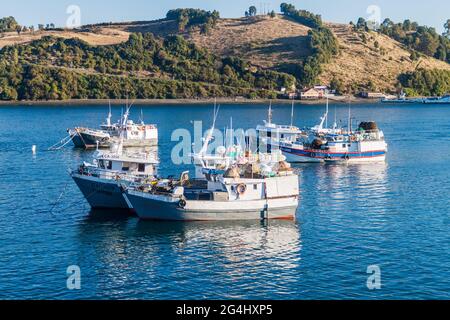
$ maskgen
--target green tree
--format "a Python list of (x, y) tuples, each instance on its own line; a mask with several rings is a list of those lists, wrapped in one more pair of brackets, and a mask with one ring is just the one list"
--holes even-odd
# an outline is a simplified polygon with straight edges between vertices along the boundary
[(257, 12), (257, 8), (254, 6), (250, 6), (248, 12), (250, 17), (251, 16), (256, 16)]
[(15, 28), (19, 25), (17, 22), (14, 17), (10, 16), (9, 17), (5, 17), (0, 19), (0, 32), (10, 32), (18, 30)]
[(366, 20), (364, 18), (360, 17), (357, 22), (356, 25), (356, 29), (361, 30), (366, 30), (366, 32), (368, 28)]
[(443, 35), (448, 38), (450, 38), (450, 19), (448, 19), (444, 25), (445, 31)]
[(424, 33), (420, 38), (420, 43), (418, 47), (419, 50), (427, 55), (432, 56), (434, 55), (436, 51), (439, 46), (439, 39), (431, 34), (432, 33)]
[(338, 94), (343, 94), (345, 90), (344, 86), (341, 80), (335, 77), (334, 76), (330, 83), (330, 89), (333, 90)]

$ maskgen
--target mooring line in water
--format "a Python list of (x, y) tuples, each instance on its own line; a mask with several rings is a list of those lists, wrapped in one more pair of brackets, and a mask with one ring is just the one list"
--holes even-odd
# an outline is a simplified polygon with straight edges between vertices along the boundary
[(51, 208), (50, 211), (49, 211), (51, 215), (53, 215), (53, 211), (58, 204), (65, 193), (68, 186), (70, 182), (69, 180), (65, 185), (63, 190), (60, 194), (58, 198)]
[[(53, 211), (58, 203), (60, 199), (65, 192), (65, 190), (68, 184), (67, 184), (65, 188), (61, 194), (57, 201), (54, 205), (50, 211), (50, 214), (54, 216)], [(79, 201), (76, 201), (75, 203), (66, 207), (60, 210), (65, 211), (79, 205)], [(92, 193), (85, 197), (86, 199), (86, 200), (93, 196), (94, 195), (99, 191), (96, 190), (92, 192)], [(85, 208), (85, 207), (86, 206), (82, 207)]]
[(60, 141), (49, 148), (46, 150), (51, 151), (56, 151), (60, 150), (65, 147), (65, 146), (71, 142), (76, 135), (77, 134), (70, 134), (70, 135), (66, 137)]

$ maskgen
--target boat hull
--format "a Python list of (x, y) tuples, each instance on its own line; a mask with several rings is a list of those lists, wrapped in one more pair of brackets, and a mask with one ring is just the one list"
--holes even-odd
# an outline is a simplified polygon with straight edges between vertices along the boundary
[(386, 161), (386, 157), (387, 151), (383, 150), (373, 151), (360, 152), (340, 153), (336, 153), (326, 152), (315, 150), (306, 150), (286, 148), (281, 148), (282, 152), (286, 157), (289, 162), (316, 162), (339, 163), (355, 163), (378, 162), (382, 162)]
[(95, 148), (97, 147), (97, 141), (98, 143), (98, 147), (100, 148), (107, 148), (110, 146), (109, 139), (110, 138), (100, 137), (90, 134), (82, 132), (79, 132), (74, 136), (73, 141), (75, 147), (80, 148), (90, 149)]
[(72, 174), (73, 179), (89, 204), (94, 209), (117, 209), (132, 210), (128, 203), (124, 197), (120, 184), (114, 180), (102, 179), (95, 177), (76, 174)]
[(240, 220), (288, 219), (293, 220), (298, 206), (298, 196), (287, 197), (278, 199), (243, 201), (229, 201), (225, 202), (215, 201), (203, 201), (197, 200), (193, 201), (187, 200), (184, 209), (179, 204), (180, 200), (167, 196), (149, 194), (130, 190), (125, 193), (125, 197), (141, 219), (148, 220), (194, 221), (217, 221)]
[[(73, 143), (76, 148), (92, 149), (97, 148), (97, 141), (99, 148), (110, 148), (114, 143), (118, 143), (120, 142), (118, 137), (113, 137), (109, 138), (101, 137), (91, 134), (83, 132), (77, 132), (72, 139)], [(158, 145), (158, 138), (152, 138), (148, 139), (123, 139), (123, 147), (153, 147)]]

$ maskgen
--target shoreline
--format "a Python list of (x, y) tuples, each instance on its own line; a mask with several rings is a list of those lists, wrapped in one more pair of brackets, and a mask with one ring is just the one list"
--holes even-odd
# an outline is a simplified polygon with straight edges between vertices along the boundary
[[(76, 106), (99, 105), (107, 105), (111, 102), (111, 105), (123, 105), (127, 103), (126, 99), (116, 99), (112, 100), (106, 99), (85, 99), (81, 100), (73, 99), (68, 100), (49, 100), (27, 101), (0, 101), (0, 107), (5, 106), (40, 106), (44, 105), (57, 106)], [(184, 105), (209, 105), (214, 104), (215, 99), (209, 98), (211, 99), (137, 99), (135, 100), (129, 99), (128, 102), (137, 105)], [(291, 104), (293, 100), (283, 99), (275, 99), (271, 100), (267, 99), (225, 98), (217, 98), (217, 104), (255, 104), (267, 104), (271, 102), (279, 104)], [(348, 97), (339, 97), (339, 99), (329, 99), (329, 103), (340, 103), (345, 104), (351, 101), (351, 103), (372, 104), (378, 104), (381, 102), (377, 99), (368, 99), (353, 97), (351, 97), (349, 101)], [(322, 105), (327, 102), (325, 98), (320, 100), (295, 100), (295, 104), (314, 105)]]

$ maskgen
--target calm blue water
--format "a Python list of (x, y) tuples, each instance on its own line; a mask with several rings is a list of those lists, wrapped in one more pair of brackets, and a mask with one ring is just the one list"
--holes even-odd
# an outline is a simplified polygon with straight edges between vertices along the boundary
[[(295, 167), (301, 178), (301, 204), (297, 213), (297, 222), (270, 222), (267, 226), (258, 222), (212, 223), (188, 223), (142, 222), (133, 217), (107, 212), (92, 212), (66, 171), (91, 158), (92, 153), (75, 150), (69, 147), (59, 152), (45, 152), (46, 148), (64, 137), (66, 128), (78, 125), (95, 126), (103, 120), (108, 108), (95, 106), (75, 107), (0, 107), (0, 298), (69, 299), (205, 299), (403, 299), (450, 299), (450, 107), (418, 106), (363, 105), (353, 107), (353, 114), (359, 120), (376, 120), (384, 131), (391, 148), (386, 165), (300, 165)], [(171, 142), (171, 132), (177, 128), (192, 129), (191, 120), (204, 120), (210, 126), (212, 107), (186, 105), (182, 106), (144, 106), (145, 121), (157, 123), (160, 129), (161, 174), (179, 173), (184, 167), (175, 167), (170, 160), (170, 151), (177, 142)], [(233, 115), (235, 128), (253, 128), (266, 117), (266, 106), (222, 106), (219, 127), (224, 127)], [(314, 125), (324, 110), (323, 106), (297, 106), (295, 123), (300, 126)], [(81, 269), (81, 291), (71, 291), (66, 288), (66, 267), (77, 264)], [(372, 291), (366, 287), (368, 265), (377, 265), (381, 268), (382, 290)], [(275, 106), (274, 120), (280, 123), (290, 123), (290, 106)], [(338, 118), (347, 118), (347, 106), (337, 105)], [(137, 119), (141, 107), (135, 107), (133, 118)], [(33, 143), (39, 151), (35, 157), (31, 153)], [(120, 106), (113, 110), (117, 118), (120, 114)], [(56, 201), (64, 189), (60, 202)]]

